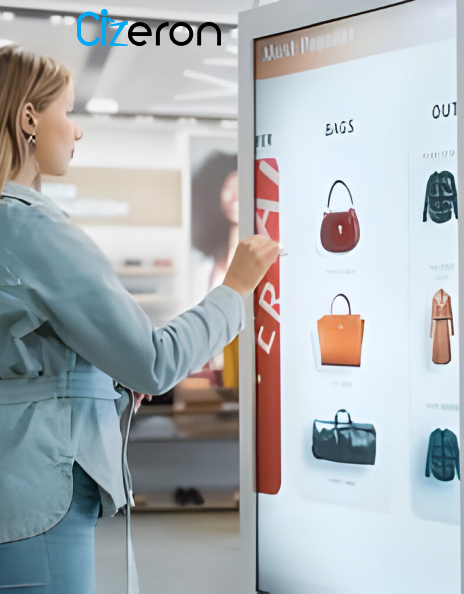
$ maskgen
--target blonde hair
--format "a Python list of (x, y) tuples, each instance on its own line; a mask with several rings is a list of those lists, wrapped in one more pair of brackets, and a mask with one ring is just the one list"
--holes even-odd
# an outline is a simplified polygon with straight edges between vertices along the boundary
[(30, 101), (38, 113), (43, 112), (50, 103), (54, 101), (72, 78), (72, 73), (64, 64), (58, 64), (52, 57), (45, 57), (25, 49), (16, 43), (0, 46), (0, 192), (8, 178), (15, 178), (21, 170), (31, 149), (21, 125), (21, 116), (24, 105)]

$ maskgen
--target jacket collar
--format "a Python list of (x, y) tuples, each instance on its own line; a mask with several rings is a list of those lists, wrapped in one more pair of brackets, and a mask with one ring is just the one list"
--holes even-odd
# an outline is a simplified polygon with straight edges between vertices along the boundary
[(57, 208), (69, 218), (69, 215), (55, 203), (52, 199), (30, 187), (11, 181), (6, 181), (1, 191), (1, 195), (16, 197), (31, 203), (32, 204), (39, 204), (51, 206)]

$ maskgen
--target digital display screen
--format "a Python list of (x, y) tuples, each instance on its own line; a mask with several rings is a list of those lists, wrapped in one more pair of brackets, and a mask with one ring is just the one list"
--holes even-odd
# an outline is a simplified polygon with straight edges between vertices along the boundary
[(456, 7), (456, 0), (419, 0), (348, 18), (255, 40), (255, 230), (281, 242), (284, 252), (255, 292), (258, 528), (258, 591), (273, 594), (363, 594), (460, 593), (459, 352)]

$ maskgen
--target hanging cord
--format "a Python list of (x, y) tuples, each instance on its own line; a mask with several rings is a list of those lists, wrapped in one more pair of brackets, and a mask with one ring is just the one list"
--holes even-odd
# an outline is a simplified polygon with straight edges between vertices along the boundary
[(131, 525), (130, 508), (135, 505), (133, 497), (132, 486), (128, 470), (127, 451), (130, 429), (131, 424), (135, 408), (135, 396), (132, 390), (127, 389), (129, 393), (130, 401), (128, 407), (127, 420), (123, 438), (122, 457), (123, 480), (126, 497), (126, 555), (127, 577), (127, 594), (139, 594), (139, 588), (137, 572), (132, 544), (131, 531)]

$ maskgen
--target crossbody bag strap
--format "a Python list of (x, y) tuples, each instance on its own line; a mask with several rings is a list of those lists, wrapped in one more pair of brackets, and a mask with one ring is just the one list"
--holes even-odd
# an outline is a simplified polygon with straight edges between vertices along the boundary
[(17, 200), (27, 205), (31, 205), (31, 203), (25, 200), (18, 197), (5, 194), (1, 194), (0, 197), (0, 199), (7, 198), (9, 198)]

